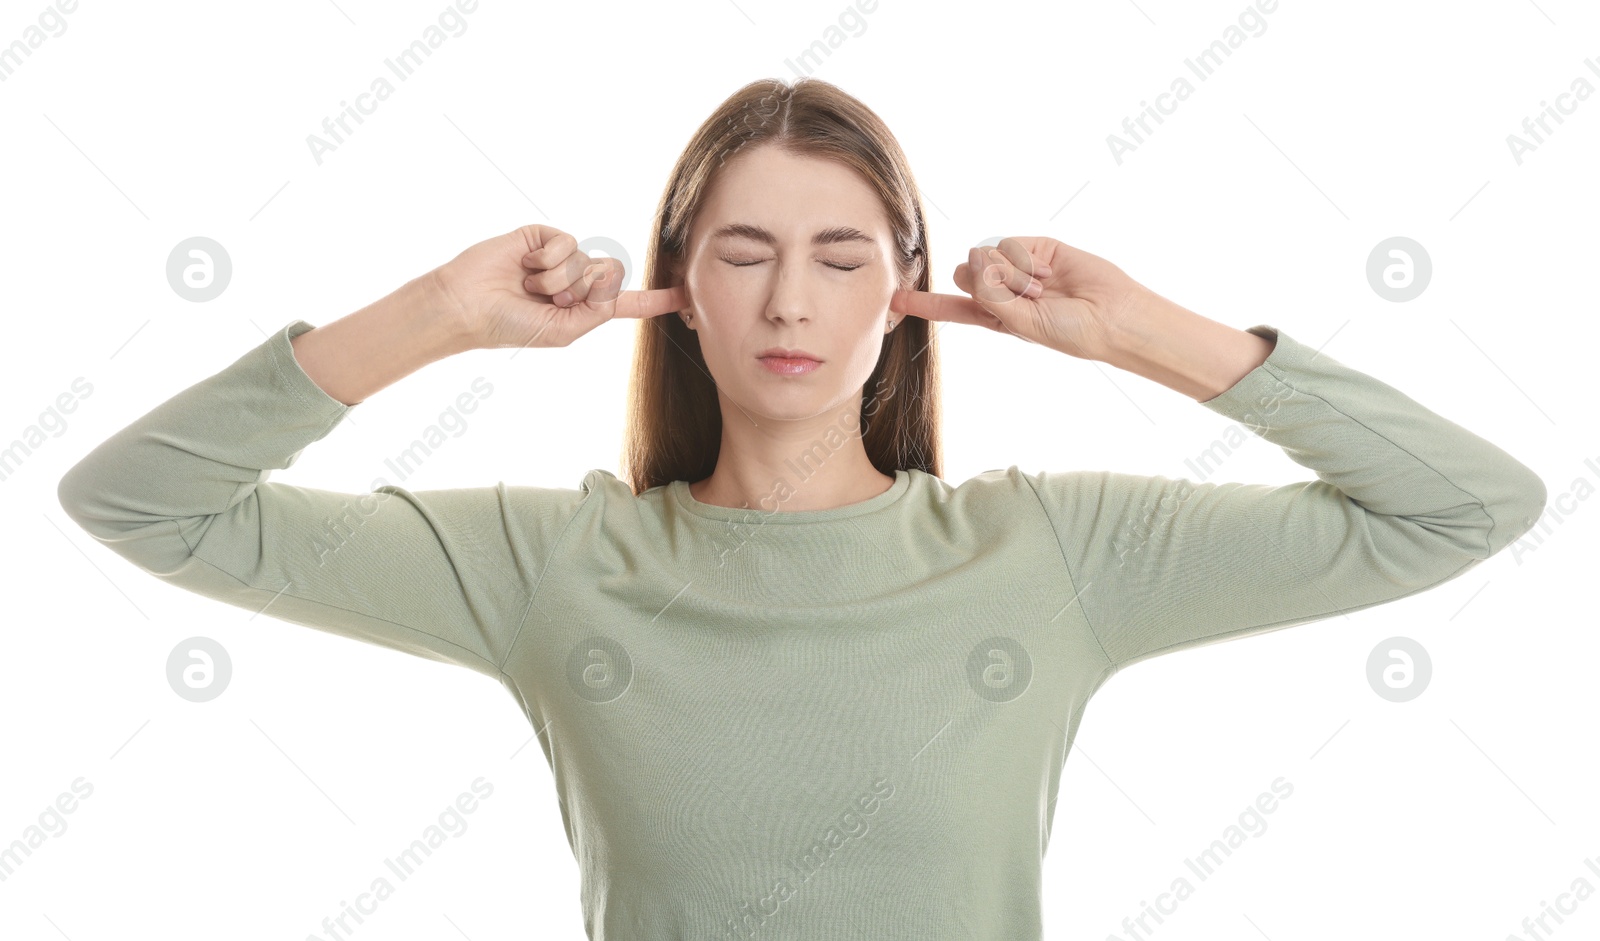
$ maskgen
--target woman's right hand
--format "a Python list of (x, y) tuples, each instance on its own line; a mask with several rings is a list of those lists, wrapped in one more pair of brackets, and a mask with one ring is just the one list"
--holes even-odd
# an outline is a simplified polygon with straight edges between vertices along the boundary
[(683, 309), (689, 304), (683, 286), (651, 290), (620, 291), (624, 273), (620, 260), (607, 257), (592, 258), (577, 250), (577, 240), (570, 234), (546, 225), (530, 225), (475, 244), (430, 273), (449, 317), (454, 315), (478, 348), (519, 347), (563, 347), (613, 317), (647, 318)]

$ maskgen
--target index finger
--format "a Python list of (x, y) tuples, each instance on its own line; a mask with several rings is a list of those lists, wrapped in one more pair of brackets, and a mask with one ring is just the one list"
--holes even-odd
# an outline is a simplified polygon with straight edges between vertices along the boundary
[(959, 322), (987, 326), (994, 322), (995, 317), (969, 296), (907, 290), (895, 290), (891, 298), (890, 306), (894, 311), (931, 320)]
[(647, 290), (632, 290), (623, 292), (618, 296), (615, 317), (624, 318), (648, 318), (681, 310), (689, 305), (686, 288), (681, 285), (671, 287)]

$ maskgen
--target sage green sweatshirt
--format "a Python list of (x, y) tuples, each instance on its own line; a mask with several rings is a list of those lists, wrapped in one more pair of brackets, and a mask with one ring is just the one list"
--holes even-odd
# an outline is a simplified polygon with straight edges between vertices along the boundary
[(324, 393), (296, 363), (289, 339), (313, 327), (297, 319), (226, 367), (168, 399), (94, 449), (59, 482), (64, 511), (105, 547), (173, 586), (274, 618), (478, 671), (499, 680), (540, 736), (581, 880), (585, 925), (592, 941), (763, 939), (1027, 941), (1042, 938), (1041, 874), (1062, 766), (1091, 695), (1116, 671), (1154, 655), (1288, 627), (1406, 597), (1460, 576), (1529, 530), (1547, 499), (1541, 478), (1504, 451), (1390, 386), (1263, 324), (1249, 330), (1276, 343), (1267, 360), (1203, 406), (1275, 444), (1316, 478), (1278, 486), (1082, 470), (989, 470), (957, 485), (913, 469), (875, 498), (827, 510), (733, 509), (696, 502), (682, 480), (638, 494), (607, 470), (589, 470), (577, 490), (520, 484), (414, 491), (391, 485), (360, 495), (269, 480), (353, 410)]

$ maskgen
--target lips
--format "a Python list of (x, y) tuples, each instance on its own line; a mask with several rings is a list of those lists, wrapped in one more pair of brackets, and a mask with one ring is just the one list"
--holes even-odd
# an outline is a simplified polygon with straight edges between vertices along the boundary
[(788, 350), (780, 348), (775, 348), (763, 352), (757, 359), (758, 363), (769, 372), (780, 375), (797, 376), (809, 374), (821, 368), (823, 362), (802, 350)]
[(778, 348), (774, 347), (763, 351), (757, 354), (757, 359), (763, 359), (771, 357), (788, 360), (809, 360), (817, 362), (822, 362), (820, 357), (800, 349)]

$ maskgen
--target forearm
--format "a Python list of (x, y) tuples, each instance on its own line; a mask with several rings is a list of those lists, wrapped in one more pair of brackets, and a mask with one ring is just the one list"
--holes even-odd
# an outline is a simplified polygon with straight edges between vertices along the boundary
[(1126, 306), (1108, 332), (1107, 348), (1096, 359), (1148, 378), (1202, 402), (1220, 395), (1261, 364), (1273, 350), (1273, 343), (1263, 337), (1208, 319), (1149, 290), (1139, 292), (1139, 300)]
[(437, 283), (431, 273), (408, 282), (386, 296), (353, 313), (295, 337), (291, 343), (296, 362), (325, 393), (343, 404), (354, 405), (427, 364), (476, 347), (466, 332), (447, 313), (439, 301)]

